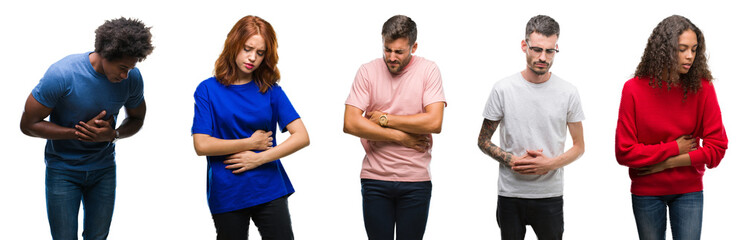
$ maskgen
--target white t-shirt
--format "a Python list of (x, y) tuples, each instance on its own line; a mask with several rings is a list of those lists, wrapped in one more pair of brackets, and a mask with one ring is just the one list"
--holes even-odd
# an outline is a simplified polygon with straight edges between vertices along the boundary
[[(483, 117), (492, 121), (499, 121), (500, 137), (500, 148), (517, 156), (525, 154), (527, 150), (534, 150), (543, 149), (544, 156), (552, 158), (564, 153), (564, 146), (567, 133), (567, 122), (581, 122), (584, 118), (580, 99), (577, 89), (571, 84), (552, 74), (549, 80), (540, 84), (534, 84), (524, 79), (520, 72), (495, 83), (485, 107)], [(543, 175), (523, 175), (513, 171), (509, 168), (499, 163), (498, 195), (507, 197), (530, 198), (543, 198), (563, 196), (563, 167)]]

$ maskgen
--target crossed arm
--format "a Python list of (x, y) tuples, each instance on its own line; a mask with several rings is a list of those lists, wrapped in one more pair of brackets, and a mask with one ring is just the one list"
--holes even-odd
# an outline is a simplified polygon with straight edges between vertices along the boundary
[[(223, 162), (227, 164), (226, 169), (231, 169), (234, 174), (238, 174), (287, 156), (309, 145), (309, 136), (301, 119), (298, 118), (287, 125), (286, 128), (291, 135), (283, 142), (272, 148), (272, 132), (267, 132), (260, 130), (256, 131), (252, 136), (248, 138), (231, 140), (219, 139), (206, 134), (193, 134), (194, 148), (199, 156), (210, 156), (231, 155)], [(257, 150), (266, 150), (259, 153), (254, 152)]]
[(378, 111), (367, 112), (366, 117), (363, 114), (363, 110), (350, 105), (346, 105), (344, 117), (344, 132), (355, 136), (373, 141), (391, 141), (416, 150), (423, 153), (430, 145), (430, 139), (428, 139), (427, 134), (440, 132), (443, 119), (444, 102), (437, 102), (425, 106), (423, 113), (411, 115), (395, 115), (387, 114), (388, 122), (387, 127), (380, 126), (379, 121), (379, 117), (384, 114)]
[(86, 122), (81, 121), (73, 128), (63, 127), (51, 122), (45, 120), (51, 113), (53, 109), (45, 106), (40, 103), (30, 94), (26, 101), (24, 111), (21, 118), (20, 127), (21, 131), (28, 136), (37, 137), (54, 140), (74, 139), (82, 141), (95, 142), (105, 142), (112, 141), (116, 136), (116, 131), (119, 131), (119, 138), (124, 138), (129, 137), (137, 133), (142, 127), (146, 113), (146, 104), (144, 99), (140, 105), (135, 108), (126, 108), (127, 117), (123, 120), (121, 125), (115, 130), (113, 124), (113, 118), (105, 119), (106, 111), (102, 111), (96, 116)]
[(584, 143), (582, 123), (580, 122), (568, 123), (567, 126), (573, 142), (573, 146), (569, 150), (554, 158), (549, 158), (543, 155), (541, 150), (527, 150), (527, 153), (522, 156), (517, 156), (504, 150), (492, 143), (491, 139), (500, 121), (492, 121), (484, 119), (480, 134), (478, 138), (478, 145), (483, 152), (496, 160), (500, 163), (509, 167), (514, 171), (521, 174), (532, 174), (541, 175), (553, 170), (563, 167), (571, 163), (580, 157), (584, 151)]

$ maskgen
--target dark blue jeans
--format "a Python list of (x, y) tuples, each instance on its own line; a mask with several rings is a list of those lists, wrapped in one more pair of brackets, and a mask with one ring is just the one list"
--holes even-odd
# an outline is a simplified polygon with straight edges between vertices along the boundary
[(497, 206), (497, 221), (500, 228), (501, 235), (501, 239), (506, 240), (523, 240), (526, 232), (526, 225), (531, 225), (536, 235), (540, 240), (555, 239), (562, 239), (562, 235), (564, 231), (563, 208), (563, 196), (550, 198), (534, 199), (516, 198), (499, 196)]
[(670, 216), (671, 227), (674, 240), (683, 240), (700, 239), (701, 235), (703, 208), (703, 191), (682, 194), (655, 196), (642, 196), (632, 195), (633, 210), (640, 240), (660, 240), (665, 239), (666, 234), (667, 212), (667, 208)]
[(75, 171), (46, 168), (46, 195), (47, 211), (50, 228), (53, 239), (77, 239), (79, 205), (82, 200), (84, 211), (83, 239), (92, 240), (106, 239), (108, 235), (114, 207), (116, 180), (116, 167), (110, 167), (104, 169), (89, 171)]
[(248, 239), (248, 231), (251, 218), (257, 227), (262, 239), (267, 240), (290, 240), (294, 239), (288, 207), (288, 195), (287, 195), (266, 203), (251, 207), (230, 212), (215, 214), (212, 215), (217, 232), (217, 240), (244, 240)]
[(431, 181), (417, 182), (396, 182), (367, 179), (361, 179), (363, 204), (363, 214), (366, 231), (369, 240), (391, 240), (395, 239), (395, 230), (397, 240), (419, 240), (423, 238), (427, 221), (431, 196), (432, 185)]

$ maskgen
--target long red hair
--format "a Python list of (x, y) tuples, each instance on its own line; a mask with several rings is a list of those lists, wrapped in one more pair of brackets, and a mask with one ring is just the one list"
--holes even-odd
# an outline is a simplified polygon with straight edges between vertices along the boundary
[(278, 58), (277, 49), (278, 45), (275, 32), (269, 22), (259, 17), (250, 15), (244, 17), (237, 22), (228, 34), (224, 44), (224, 49), (215, 63), (215, 77), (221, 83), (228, 86), (237, 81), (239, 69), (235, 60), (249, 38), (257, 34), (265, 40), (266, 50), (263, 61), (251, 75), (253, 80), (260, 87), (260, 91), (264, 93), (272, 86), (278, 82), (280, 78), (280, 73), (277, 67)]

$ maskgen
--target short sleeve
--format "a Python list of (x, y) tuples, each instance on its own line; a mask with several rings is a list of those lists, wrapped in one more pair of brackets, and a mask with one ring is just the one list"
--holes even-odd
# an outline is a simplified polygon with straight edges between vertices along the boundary
[(124, 105), (126, 108), (130, 109), (138, 107), (144, 99), (143, 90), (143, 80), (138, 68), (135, 68), (130, 71), (128, 80), (130, 85), (129, 92), (129, 96), (126, 101)]
[(32, 91), (33, 97), (40, 103), (46, 107), (51, 108), (55, 108), (56, 104), (66, 95), (69, 93), (70, 89), (66, 79), (61, 72), (52, 65), (47, 71), (37, 85)]
[(272, 89), (272, 103), (274, 110), (274, 115), (277, 116), (277, 121), (281, 132), (287, 132), (286, 126), (296, 119), (300, 118), (299, 114), (297, 113), (292, 104), (283, 90), (280, 86), (276, 85)]
[(213, 111), (208, 95), (208, 88), (205, 80), (197, 88), (194, 94), (194, 115), (192, 129), (192, 134), (205, 134), (213, 136)]
[(436, 64), (432, 62), (430, 69), (428, 70), (427, 77), (425, 81), (425, 86), (423, 96), (423, 106), (427, 106), (433, 103), (442, 102), (446, 103), (443, 87), (441, 74)]
[(498, 91), (498, 82), (493, 87), (486, 103), (483, 113), (483, 117), (489, 120), (494, 121), (498, 121), (502, 120), (503, 116), (503, 100), (500, 95)]
[(585, 118), (582, 108), (582, 105), (579, 93), (578, 92), (574, 87), (572, 92), (571, 90), (571, 94), (569, 99), (569, 103), (567, 117), (567, 122), (571, 123), (583, 121)]
[(368, 71), (362, 65), (357, 72), (356, 76), (352, 84), (351, 90), (345, 104), (353, 106), (365, 111), (370, 103), (370, 84), (369, 80)]

